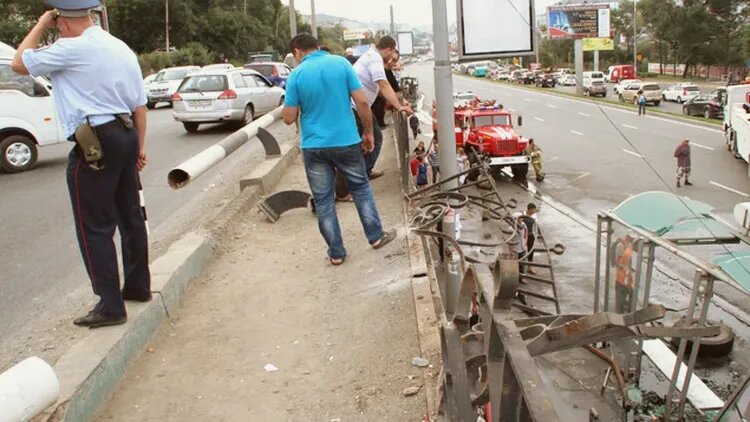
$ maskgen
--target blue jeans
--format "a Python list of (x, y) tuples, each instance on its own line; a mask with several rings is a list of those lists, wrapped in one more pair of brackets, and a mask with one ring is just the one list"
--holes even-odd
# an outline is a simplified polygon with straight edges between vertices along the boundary
[(344, 177), (357, 209), (367, 239), (370, 244), (374, 243), (381, 239), (384, 234), (366, 171), (360, 143), (351, 146), (331, 148), (307, 149), (302, 150), (307, 178), (314, 199), (320, 232), (323, 236), (328, 246), (328, 254), (330, 258), (340, 259), (346, 256), (340, 227), (335, 207), (335, 178), (336, 170)]
[[(372, 122), (373, 120), (374, 140), (374, 150), (364, 156), (365, 160), (366, 170), (367, 176), (371, 175), (381, 151), (383, 142), (383, 137), (381, 129), (378, 124), (377, 120), (373, 114)], [(355, 110), (354, 114), (360, 137), (364, 133), (364, 129)]]

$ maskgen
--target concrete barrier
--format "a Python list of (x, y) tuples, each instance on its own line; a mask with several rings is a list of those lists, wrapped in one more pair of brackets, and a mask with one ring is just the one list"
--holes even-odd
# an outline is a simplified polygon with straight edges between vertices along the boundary
[(0, 422), (12, 422), (27, 421), (41, 412), (56, 401), (60, 391), (60, 385), (53, 369), (44, 361), (37, 357), (31, 357), (24, 360), (0, 374)]

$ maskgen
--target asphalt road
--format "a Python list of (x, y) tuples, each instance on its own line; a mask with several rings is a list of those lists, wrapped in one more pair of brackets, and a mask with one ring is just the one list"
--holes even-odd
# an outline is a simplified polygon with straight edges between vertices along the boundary
[[(682, 114), (682, 104), (670, 101), (662, 101), (658, 107), (651, 104), (647, 105), (647, 109), (656, 109), (667, 112), (679, 114)], [(612, 101), (620, 101), (614, 91), (614, 86), (617, 84), (611, 83), (606, 83), (607, 89), (607, 94), (605, 98)], [(556, 91), (565, 92), (571, 94), (576, 94), (576, 86), (568, 86), (556, 85), (555, 88), (547, 88), (551, 91)], [(662, 90), (673, 84), (660, 81), (658, 82), (654, 82), (660, 86)], [(701, 93), (707, 94), (708, 92), (715, 87), (710, 86), (702, 87)], [(481, 80), (481, 78), (477, 78), (476, 79)]]
[[(40, 354), (54, 362), (56, 350), (64, 349), (59, 341), (73, 340), (82, 331), (74, 329), (70, 321), (76, 314), (85, 313), (92, 304), (93, 299), (77, 245), (65, 176), (69, 144), (60, 144), (40, 149), (39, 163), (35, 169), (21, 174), (0, 174), (0, 231), (3, 240), (0, 258), (0, 371), (10, 363), (29, 354)], [(233, 132), (235, 128), (229, 125), (207, 125), (197, 134), (187, 134), (181, 124), (174, 122), (168, 107), (149, 111), (149, 128), (147, 134), (148, 165), (142, 175), (151, 235), (151, 260), (160, 255), (173, 240), (190, 229), (224, 200), (225, 190), (235, 188), (238, 174), (246, 171), (262, 158), (262, 149), (259, 144), (242, 148), (224, 162), (184, 189), (175, 191), (167, 186), (166, 175), (171, 168)]]
[[(544, 166), (548, 175), (543, 185), (545, 190), (593, 221), (599, 209), (612, 207), (633, 194), (653, 190), (671, 190), (711, 204), (719, 215), (731, 219), (731, 211), (736, 203), (750, 200), (747, 163), (733, 158), (725, 149), (722, 132), (715, 129), (654, 116), (640, 117), (634, 112), (559, 96), (516, 88), (511, 85), (499, 84), (480, 79), (455, 76), (453, 90), (473, 90), (480, 98), (497, 100), (516, 115), (522, 115), (525, 123), (518, 131), (524, 136), (534, 138), (544, 152)], [(676, 163), (673, 152), (679, 141), (686, 136), (693, 142), (692, 157), (693, 187), (676, 189), (675, 184)], [(402, 74), (417, 76), (420, 82), (420, 88), (425, 94), (425, 108), (432, 103), (434, 89), (431, 62), (408, 67)]]

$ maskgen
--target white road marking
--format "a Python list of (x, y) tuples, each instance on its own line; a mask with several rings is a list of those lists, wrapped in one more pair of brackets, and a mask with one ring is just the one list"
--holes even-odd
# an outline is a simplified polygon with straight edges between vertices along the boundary
[(585, 117), (591, 117), (591, 115), (583, 112), (579, 112), (576, 114), (578, 114)]
[(749, 195), (745, 193), (726, 186), (715, 182), (711, 180), (710, 184), (729, 191), (735, 193), (744, 197), (750, 197), (750, 195)]
[(622, 151), (631, 155), (635, 156), (639, 158), (643, 158), (642, 155), (639, 154), (635, 152), (631, 151), (627, 149), (622, 149)]
[(542, 118), (538, 117), (534, 117), (534, 119), (540, 122), (543, 122), (546, 121)]
[(714, 148), (709, 146), (704, 145), (696, 143), (691, 141), (690, 144), (691, 146), (695, 146), (701, 148), (709, 150), (714, 150)]
[(586, 177), (590, 175), (590, 173), (586, 172), (585, 172), (571, 180), (576, 181)]
[(524, 98), (524, 101), (527, 102), (532, 102), (533, 100), (528, 98)]
[(584, 136), (584, 134), (575, 130), (570, 130), (571, 133), (581, 136)]
[(516, 111), (516, 109), (512, 108), (508, 108), (508, 112), (509, 111), (513, 113), (517, 112)]
[(547, 163), (549, 163), (557, 160), (561, 157), (556, 156), (554, 157), (550, 158), (552, 159), (547, 160)]
[(555, 109), (558, 107), (552, 104), (547, 104), (547, 107)]
[(622, 124), (622, 126), (630, 129), (637, 130), (638, 130), (638, 128), (634, 126), (626, 124)]

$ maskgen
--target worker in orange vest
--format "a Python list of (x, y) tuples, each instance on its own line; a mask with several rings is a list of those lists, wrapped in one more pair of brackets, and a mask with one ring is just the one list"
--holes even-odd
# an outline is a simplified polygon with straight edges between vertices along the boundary
[(620, 241), (616, 248), (615, 262), (616, 268), (615, 303), (615, 311), (619, 313), (630, 313), (633, 293), (633, 274), (632, 259), (634, 252), (634, 240), (632, 236), (626, 235), (624, 239)]

